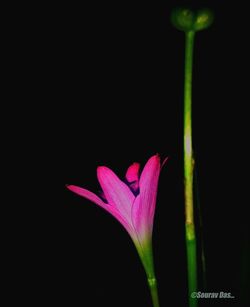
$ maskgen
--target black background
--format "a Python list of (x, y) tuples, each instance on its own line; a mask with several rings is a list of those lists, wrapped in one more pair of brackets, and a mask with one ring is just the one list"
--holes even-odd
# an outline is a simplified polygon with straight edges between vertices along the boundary
[[(16, 23), (8, 22), (5, 29), (11, 30), (10, 67), (8, 74), (17, 83), (11, 89), (7, 100), (11, 116), (5, 131), (14, 130), (13, 136), (7, 138), (12, 149), (8, 201), (11, 222), (5, 231), (14, 235), (9, 243), (11, 264), (8, 285), (16, 285), (8, 299), (15, 298), (35, 306), (39, 303), (65, 304), (71, 306), (151, 306), (150, 297), (143, 269), (131, 240), (118, 222), (94, 204), (66, 190), (65, 183), (77, 184), (97, 193), (100, 189), (96, 176), (96, 166), (101, 165), (109, 166), (122, 178), (129, 164), (137, 160), (143, 166), (151, 155), (157, 153), (170, 159), (161, 172), (154, 230), (154, 246), (156, 273), (158, 278), (161, 306), (186, 306), (187, 296), (184, 227), (182, 145), (184, 34), (170, 25), (169, 16), (172, 8), (180, 5), (207, 6), (215, 12), (215, 20), (212, 27), (197, 34), (195, 42), (193, 92), (193, 131), (207, 262), (207, 292), (231, 292), (235, 300), (199, 301), (205, 306), (239, 306), (241, 258), (248, 259), (246, 255), (247, 221), (243, 196), (246, 165), (243, 161), (248, 141), (247, 134), (247, 54), (247, 12), (244, 6), (223, 2), (219, 5), (209, 1), (199, 1), (199, 5), (189, 1), (163, 1), (156, 3), (130, 4), (124, 1), (114, 3), (68, 4), (45, 4), (23, 7), (15, 7)], [(246, 274), (246, 268), (242, 266), (242, 275)], [(244, 248), (243, 257), (239, 253)]]

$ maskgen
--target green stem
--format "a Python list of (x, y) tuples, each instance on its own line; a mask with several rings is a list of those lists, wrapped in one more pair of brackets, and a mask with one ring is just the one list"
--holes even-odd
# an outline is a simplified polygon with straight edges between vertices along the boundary
[(157, 281), (155, 277), (150, 277), (152, 278), (148, 278), (148, 284), (150, 289), (153, 305), (155, 307), (159, 307), (160, 305), (159, 306), (159, 301), (157, 287)]
[(153, 307), (160, 307), (159, 302), (157, 284), (157, 280), (155, 276), (154, 263), (152, 245), (152, 239), (150, 238), (147, 242), (147, 243), (142, 246), (139, 244), (135, 243), (138, 252), (143, 265), (147, 276), (147, 279), (150, 291), (153, 304)]
[(192, 298), (191, 295), (192, 292), (197, 292), (197, 272), (196, 249), (196, 242), (194, 218), (193, 210), (193, 173), (194, 163), (192, 147), (192, 68), (194, 39), (195, 33), (194, 31), (185, 31), (186, 38), (185, 55), (185, 69), (184, 92), (184, 182), (185, 204), (185, 213), (186, 235), (187, 260), (188, 278), (188, 284), (189, 306), (192, 307), (197, 307), (197, 298)]

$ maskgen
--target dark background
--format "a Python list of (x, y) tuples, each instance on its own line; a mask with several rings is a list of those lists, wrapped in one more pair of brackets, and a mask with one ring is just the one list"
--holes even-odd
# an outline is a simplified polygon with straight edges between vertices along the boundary
[[(156, 273), (158, 278), (161, 306), (183, 306), (187, 303), (186, 264), (185, 260), (182, 146), (184, 35), (170, 24), (169, 17), (172, 7), (191, 4), (194, 8), (208, 6), (215, 12), (215, 20), (212, 27), (197, 34), (195, 42), (193, 92), (193, 132), (201, 207), (203, 219), (205, 250), (207, 262), (207, 292), (231, 292), (235, 300), (200, 301), (203, 306), (239, 306), (239, 298), (248, 287), (239, 285), (247, 278), (247, 268), (241, 263), (247, 263), (247, 234), (246, 201), (243, 197), (246, 165), (243, 161), (247, 145), (247, 104), (248, 98), (247, 77), (247, 11), (244, 6), (223, 2), (219, 5), (209, 1), (199, 1), (199, 6), (189, 1), (163, 1), (156, 3), (130, 4), (123, 1), (114, 3), (68, 4), (26, 6), (12, 8), (18, 17), (13, 24), (10, 20), (6, 27), (12, 34), (9, 39), (14, 48), (10, 48), (11, 67), (8, 73), (16, 82), (8, 97), (11, 119), (10, 127), (14, 127), (13, 137), (7, 138), (11, 148), (10, 189), (8, 196), (11, 221), (7, 229), (13, 236), (9, 243), (11, 264), (8, 285), (16, 285), (8, 300), (16, 298), (34, 306), (39, 303), (75, 306), (151, 306), (150, 297), (143, 269), (131, 240), (116, 220), (92, 203), (66, 190), (65, 183), (80, 185), (97, 193), (100, 189), (96, 176), (96, 166), (102, 165), (110, 166), (122, 179), (129, 164), (137, 160), (143, 166), (151, 155), (158, 153), (169, 160), (161, 173), (154, 229), (154, 246)], [(204, 284), (199, 287), (204, 292)]]

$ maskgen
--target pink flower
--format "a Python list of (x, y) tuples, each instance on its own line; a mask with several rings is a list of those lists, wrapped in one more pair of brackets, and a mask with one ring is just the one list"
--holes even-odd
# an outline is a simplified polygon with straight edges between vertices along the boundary
[[(74, 185), (68, 185), (67, 188), (79, 195), (90, 200), (110, 213), (123, 225), (133, 240), (145, 267), (146, 268), (152, 267), (151, 243), (154, 217), (156, 202), (159, 175), (161, 168), (160, 157), (157, 155), (153, 155), (147, 162), (140, 176), (139, 175), (140, 164), (134, 162), (127, 170), (125, 178), (126, 178), (125, 182), (121, 181), (113, 171), (105, 166), (101, 166), (97, 168), (97, 176), (103, 192), (103, 197), (100, 197), (88, 190)], [(162, 164), (164, 164), (167, 159), (166, 158)]]

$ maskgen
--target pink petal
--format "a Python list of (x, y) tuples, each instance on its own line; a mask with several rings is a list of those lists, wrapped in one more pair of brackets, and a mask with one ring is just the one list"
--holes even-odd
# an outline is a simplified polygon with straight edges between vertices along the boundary
[(101, 207), (106, 209), (107, 205), (107, 204), (104, 203), (101, 198), (100, 198), (95, 194), (88, 190), (74, 185), (67, 185), (67, 188), (73, 192), (93, 202)]
[(132, 164), (128, 169), (126, 173), (126, 176), (125, 176), (128, 182), (138, 181), (139, 179), (138, 173), (139, 173), (140, 164), (136, 162)]
[(139, 174), (140, 164), (135, 162), (129, 167), (126, 173), (126, 180), (130, 183), (130, 187), (134, 192), (138, 190), (139, 186)]
[(139, 183), (140, 193), (137, 197), (134, 203), (132, 211), (132, 220), (135, 228), (138, 234), (141, 239), (146, 235), (151, 235), (153, 226), (153, 221), (155, 209), (159, 176), (160, 172), (160, 156), (156, 155), (150, 158), (146, 164), (142, 172)]
[(131, 210), (135, 197), (127, 185), (118, 178), (113, 171), (106, 167), (102, 166), (97, 168), (97, 176), (100, 184), (107, 200), (109, 204), (115, 207), (120, 213), (128, 223), (132, 225), (131, 216)]
[(67, 185), (67, 188), (73, 192), (93, 202), (101, 207), (107, 211), (111, 214), (121, 223), (131, 236), (134, 236), (134, 230), (132, 224), (127, 222), (121, 215), (118, 210), (114, 207), (110, 205), (103, 202), (101, 198), (100, 198), (95, 194), (90, 191), (80, 187), (73, 185)]

